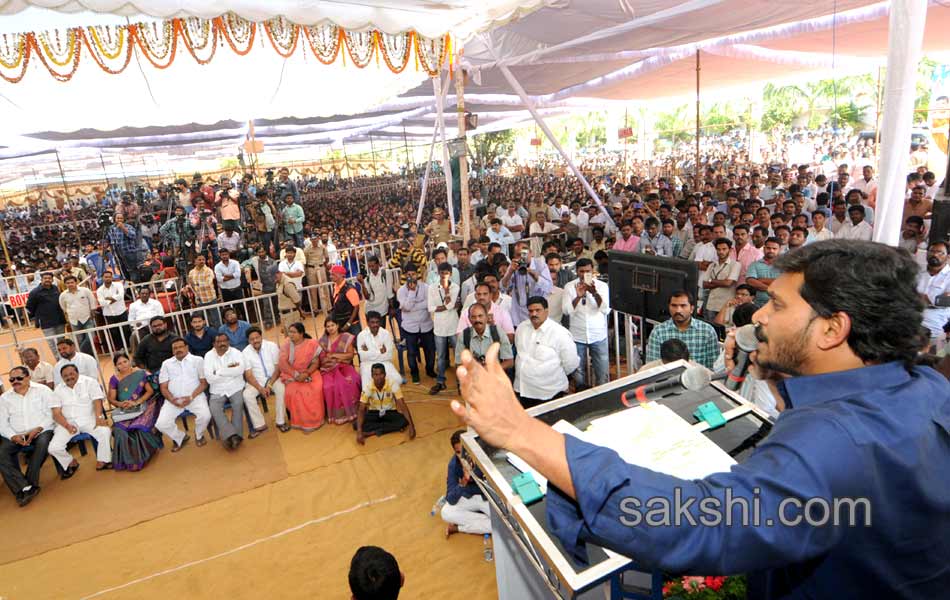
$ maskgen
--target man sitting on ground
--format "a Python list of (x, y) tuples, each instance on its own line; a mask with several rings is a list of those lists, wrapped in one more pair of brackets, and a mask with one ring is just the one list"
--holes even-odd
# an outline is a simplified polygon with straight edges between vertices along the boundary
[(409, 438), (414, 440), (416, 433), (410, 412), (403, 398), (401, 391), (397, 390), (393, 391), (387, 377), (385, 368), (383, 364), (377, 363), (372, 365), (372, 385), (363, 389), (360, 399), (358, 417), (354, 425), (357, 432), (357, 442), (361, 445), (365, 445), (365, 435), (374, 435), (379, 436), (389, 433), (403, 430), (408, 427)]
[(466, 431), (458, 430), (453, 433), (450, 439), (454, 454), (448, 466), (446, 500), (441, 510), (441, 518), (449, 524), (446, 530), (446, 537), (459, 532), (480, 535), (491, 534), (489, 506), (479, 487), (472, 479), (473, 472), (476, 477), (483, 477), (482, 473), (470, 463), (461, 443), (461, 435)]
[(111, 432), (103, 407), (104, 394), (101, 386), (96, 379), (80, 374), (75, 364), (66, 364), (61, 369), (62, 383), (56, 386), (50, 406), (52, 417), (56, 424), (52, 440), (49, 445), (49, 454), (58, 461), (63, 470), (61, 479), (69, 479), (79, 468), (79, 464), (65, 449), (72, 437), (80, 433), (90, 434), (96, 441), (97, 470), (111, 469)]

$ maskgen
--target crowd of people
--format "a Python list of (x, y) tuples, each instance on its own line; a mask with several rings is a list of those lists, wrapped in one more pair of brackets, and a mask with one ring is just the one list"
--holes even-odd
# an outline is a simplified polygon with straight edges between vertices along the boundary
[[(602, 174), (590, 177), (601, 202), (592, 202), (578, 179), (566, 175), (483, 173), (472, 179), (469, 243), (444, 209), (445, 183), (430, 181), (420, 228), (415, 223), (420, 180), (399, 175), (326, 183), (291, 180), (285, 168), (258, 185), (251, 177), (213, 182), (181, 180), (135, 199), (130, 193), (85, 209), (97, 227), (44, 242), (38, 226), (26, 240), (23, 228), (6, 232), (10, 251), (30, 263), (38, 253), (54, 268), (26, 281), (26, 314), (44, 333), (57, 360), (52, 366), (34, 346), (22, 349), (22, 365), (10, 371), (11, 390), (0, 397), (0, 471), (21, 506), (36, 496), (41, 463), (49, 453), (65, 479), (79, 467), (64, 448), (75, 435), (85, 434), (97, 441), (97, 469), (141, 470), (168, 439), (173, 453), (192, 440), (202, 447), (213, 434), (230, 451), (267, 430), (262, 410), (273, 398), (277, 429), (312, 432), (328, 424), (352, 427), (359, 445), (372, 436), (404, 431), (413, 439), (415, 426), (401, 387), (422, 382), (423, 368), (433, 396), (452, 391), (448, 370), (466, 348), (480, 361), (493, 343), (524, 407), (609, 381), (610, 248), (698, 263), (699, 287), (674, 292), (668, 307), (670, 319), (644, 332), (647, 367), (680, 359), (723, 370), (725, 360), (718, 328), (742, 325), (767, 301), (776, 258), (810, 243), (830, 239), (871, 240), (878, 186), (871, 164), (841, 162), (829, 176), (819, 161), (810, 161), (735, 167), (727, 160), (708, 164), (701, 188), (641, 171), (625, 176)], [(937, 187), (934, 175), (921, 166), (908, 176), (901, 244), (922, 266), (919, 291), (928, 301), (925, 319), (934, 352), (943, 350), (950, 309), (944, 306), (950, 286), (946, 241), (928, 242), (928, 225)], [(485, 508), (455, 439), (442, 515), (449, 532), (485, 533)], [(129, 285), (151, 279), (174, 280), (178, 308), (188, 312), (181, 331), (147, 285), (130, 298)], [(115, 375), (100, 382), (96, 348), (111, 348)], [(750, 383), (743, 392), (774, 415), (774, 403)], [(306, 317), (325, 315), (319, 340), (307, 333)], [(26, 447), (32, 450), (27, 473), (21, 473), (16, 455)], [(278, 324), (282, 334), (280, 345), (263, 338)], [(21, 218), (48, 220), (50, 215), (27, 209)], [(391, 252), (365, 246), (392, 239)], [(189, 434), (184, 416), (194, 416), (194, 432)], [(131, 339), (131, 354), (119, 351)]]

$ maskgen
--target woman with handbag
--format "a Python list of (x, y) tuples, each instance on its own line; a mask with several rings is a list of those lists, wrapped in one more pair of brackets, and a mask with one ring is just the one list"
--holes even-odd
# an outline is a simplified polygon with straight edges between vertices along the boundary
[[(136, 368), (124, 352), (119, 352), (113, 358), (116, 374), (111, 377), (109, 383), (108, 398), (110, 405), (114, 407), (112, 435), (115, 440), (112, 465), (115, 470), (139, 471), (146, 466), (152, 456), (163, 447), (162, 436), (154, 429), (163, 401), (160, 395), (156, 395), (148, 380), (148, 375), (146, 371)], [(140, 409), (140, 414), (134, 415)]]

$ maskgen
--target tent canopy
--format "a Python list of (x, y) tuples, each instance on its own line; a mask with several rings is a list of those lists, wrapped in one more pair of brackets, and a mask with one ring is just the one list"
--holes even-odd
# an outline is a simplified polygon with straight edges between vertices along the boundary
[[(467, 110), (481, 114), (480, 132), (531, 119), (498, 70), (495, 57), (508, 66), (545, 115), (606, 106), (605, 102), (667, 98), (695, 92), (695, 52), (700, 51), (703, 94), (714, 96), (728, 88), (820, 72), (840, 75), (881, 65), (886, 51), (889, 2), (811, 0), (785, 4), (763, 0), (516, 0), (426, 2), (419, 0), (397, 3), (375, 0), (357, 5), (376, 12), (359, 23), (392, 31), (407, 27), (418, 29), (431, 14), (441, 14), (443, 27), (461, 27), (467, 32), (463, 63), (471, 74), (466, 89)], [(53, 148), (92, 147), (193, 146), (200, 149), (233, 148), (245, 137), (247, 119), (256, 119), (258, 136), (270, 147), (364, 141), (368, 136), (430, 139), (436, 111), (431, 84), (424, 73), (407, 69), (400, 75), (372, 66), (358, 71), (338, 64), (320, 65), (300, 51), (285, 60), (264, 47), (243, 57), (226, 52), (207, 66), (180, 59), (173, 68), (158, 71), (147, 64), (114, 77), (94, 68), (80, 69), (72, 80), (63, 84), (38, 71), (17, 84), (0, 83), (0, 103), (7, 102), (8, 125), (0, 136), (0, 158)], [(116, 0), (67, 1), (7, 2), (0, 13), (14, 13), (28, 6), (56, 6), (62, 11), (89, 9), (124, 14), (132, 8), (156, 17), (220, 14), (225, 3), (209, 1), (140, 0), (133, 4)], [(238, 14), (255, 20), (281, 14), (304, 24), (333, 18), (333, 11), (350, 3), (254, 1), (226, 4)], [(950, 51), (950, 7), (933, 0), (929, 6), (924, 53)], [(115, 20), (116, 15), (64, 14), (44, 11), (59, 18)], [(13, 19), (32, 13), (31, 23), (37, 23), (38, 8), (27, 8)], [(207, 100), (208, 95), (221, 95), (221, 102)], [(93, 128), (76, 131), (77, 123)], [(455, 112), (446, 113), (451, 126)], [(449, 93), (445, 104), (455, 104)]]

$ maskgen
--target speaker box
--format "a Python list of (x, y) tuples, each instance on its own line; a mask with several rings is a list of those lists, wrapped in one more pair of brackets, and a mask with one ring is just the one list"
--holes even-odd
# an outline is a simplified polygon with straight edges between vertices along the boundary
[(936, 241), (947, 241), (947, 237), (950, 232), (950, 201), (942, 200), (944, 201), (935, 201), (933, 205), (931, 223), (929, 233), (929, 242), (932, 243)]

